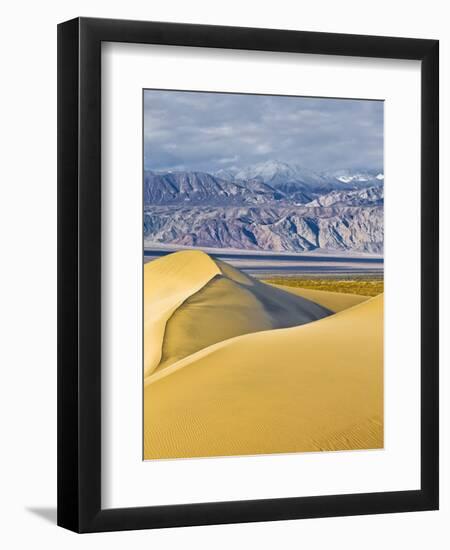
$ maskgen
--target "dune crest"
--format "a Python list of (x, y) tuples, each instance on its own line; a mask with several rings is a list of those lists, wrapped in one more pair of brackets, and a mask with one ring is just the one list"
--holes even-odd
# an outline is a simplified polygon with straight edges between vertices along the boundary
[[(265, 284), (221, 261), (212, 259), (204, 253), (197, 253), (195, 257), (191, 255), (188, 269), (192, 269), (196, 261), (202, 263), (202, 268), (196, 268), (194, 281), (186, 278), (184, 272), (180, 273), (180, 262), (185, 270), (187, 262), (185, 257), (179, 253), (153, 261), (149, 266), (168, 258), (172, 260), (164, 274), (164, 278), (159, 284), (153, 275), (156, 270), (148, 269), (153, 277), (153, 295), (146, 298), (150, 322), (156, 313), (164, 312), (164, 334), (158, 336), (158, 340), (162, 339), (158, 364), (156, 355), (151, 367), (145, 370), (146, 376), (166, 368), (177, 361), (211, 345), (241, 335), (261, 331), (302, 325), (332, 315), (332, 311), (308, 299)], [(168, 303), (162, 299), (169, 288), (172, 295), (167, 295)], [(163, 262), (166, 268), (168, 262)]]
[(188, 250), (174, 253), (144, 265), (144, 376), (150, 375), (158, 365), (161, 359), (162, 344), (167, 321), (176, 309), (190, 296), (199, 290), (215, 276), (221, 273), (220, 269), (208, 255), (200, 251)]

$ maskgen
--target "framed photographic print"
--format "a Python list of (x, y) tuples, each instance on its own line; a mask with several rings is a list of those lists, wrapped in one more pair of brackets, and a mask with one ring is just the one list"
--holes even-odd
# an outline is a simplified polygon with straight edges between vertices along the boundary
[(79, 532), (87, 532), (427, 510), (438, 508), (438, 41), (429, 40), (149, 22), (77, 18), (58, 26), (58, 525)]

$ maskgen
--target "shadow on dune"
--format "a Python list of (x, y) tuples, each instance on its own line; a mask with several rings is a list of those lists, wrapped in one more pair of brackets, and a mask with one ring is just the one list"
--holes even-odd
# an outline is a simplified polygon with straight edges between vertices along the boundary
[(198, 291), (189, 296), (167, 321), (163, 342), (161, 361), (156, 370), (160, 370), (189, 355), (218, 342), (249, 333), (298, 326), (318, 320), (333, 314), (331, 310), (303, 297), (295, 295), (282, 289), (267, 285), (218, 260), (214, 260), (221, 273), (214, 276)]

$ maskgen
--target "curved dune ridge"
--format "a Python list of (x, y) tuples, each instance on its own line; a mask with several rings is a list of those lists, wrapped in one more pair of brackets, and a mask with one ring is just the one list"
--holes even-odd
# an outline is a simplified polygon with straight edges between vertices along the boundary
[(144, 377), (152, 373), (158, 365), (161, 359), (161, 348), (167, 321), (178, 307), (191, 295), (199, 290), (210, 280), (221, 272), (216, 263), (206, 254), (200, 251), (193, 251), (189, 250), (168, 255), (152, 262), (144, 265)]
[(309, 451), (381, 448), (383, 444), (383, 295), (374, 298), (267, 285), (199, 251), (185, 251), (165, 256), (144, 266), (145, 319), (144, 333), (144, 459), (151, 459), (241, 455)]
[[(174, 311), (166, 323), (160, 363), (154, 370), (159, 371), (181, 359), (218, 342), (241, 335), (259, 331), (297, 326), (320, 319), (332, 314), (331, 310), (301, 296), (289, 293), (282, 289), (266, 285), (219, 260), (212, 260), (221, 272), (210, 279), (205, 277), (205, 285), (199, 290), (193, 293)], [(183, 261), (183, 253), (179, 253), (178, 260)]]

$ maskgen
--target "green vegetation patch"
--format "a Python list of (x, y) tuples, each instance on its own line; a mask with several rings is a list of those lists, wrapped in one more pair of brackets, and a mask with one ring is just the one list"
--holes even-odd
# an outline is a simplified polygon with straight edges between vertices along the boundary
[(281, 285), (316, 290), (368, 296), (376, 296), (384, 291), (384, 282), (382, 278), (357, 278), (351, 279), (311, 278), (281, 277), (276, 277), (265, 279), (264, 282)]

